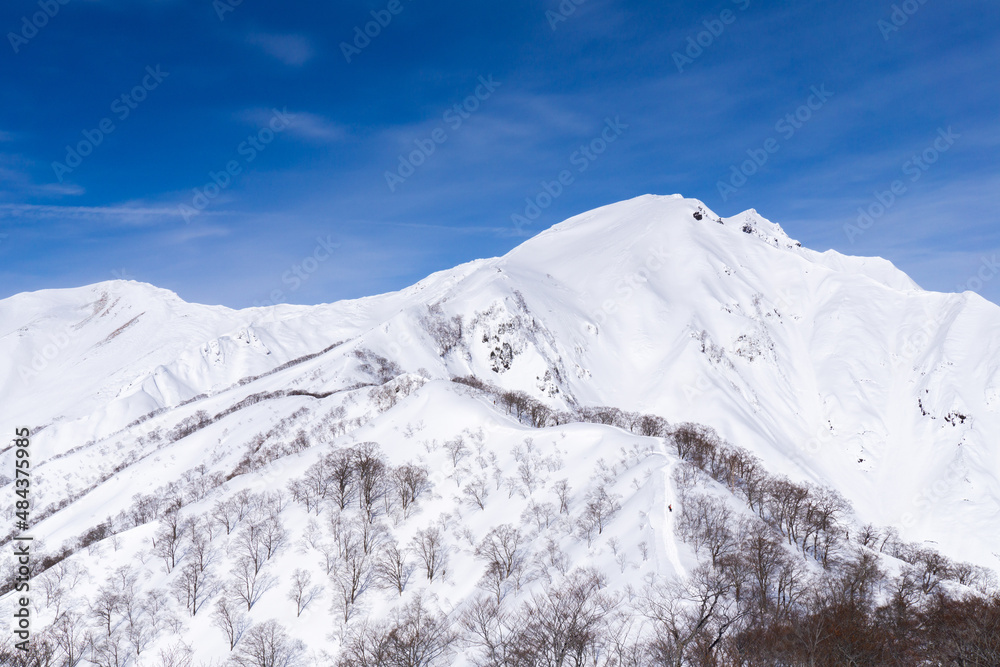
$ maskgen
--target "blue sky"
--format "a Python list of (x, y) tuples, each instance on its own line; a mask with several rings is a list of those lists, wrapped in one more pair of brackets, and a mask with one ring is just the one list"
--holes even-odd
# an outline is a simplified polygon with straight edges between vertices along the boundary
[[(241, 307), (271, 302), (316, 303), (389, 291), (464, 261), (504, 253), (528, 237), (577, 212), (649, 192), (697, 197), (724, 216), (753, 207), (811, 248), (888, 257), (929, 290), (971, 289), (1000, 302), (999, 150), (1000, 146), (1000, 5), (982, 1), (831, 2), (555, 0), (478, 3), (418, 0), (262, 3), (257, 0), (17, 0), (4, 3), (0, 119), (0, 298), (25, 290), (74, 286), (126, 276), (174, 290), (187, 300)], [(566, 169), (574, 178), (551, 202), (539, 194)], [(858, 225), (859, 208), (874, 215)], [(548, 205), (533, 211), (525, 199)]]

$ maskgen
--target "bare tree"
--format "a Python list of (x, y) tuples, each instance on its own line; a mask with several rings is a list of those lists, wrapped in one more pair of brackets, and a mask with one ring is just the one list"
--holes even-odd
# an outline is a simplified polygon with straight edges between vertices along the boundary
[(729, 630), (740, 619), (740, 613), (729, 597), (729, 583), (710, 568), (701, 567), (695, 570), (689, 580), (683, 584), (669, 584), (655, 582), (648, 586), (638, 604), (639, 609), (653, 624), (654, 638), (649, 645), (651, 663), (681, 667), (691, 663), (696, 647), (702, 653), (710, 656)]
[(390, 540), (377, 558), (375, 568), (375, 575), (378, 582), (384, 586), (394, 588), (401, 596), (409, 580), (413, 567), (408, 558), (408, 552), (405, 548), (401, 548), (394, 540)]
[(509, 642), (512, 655), (508, 657), (510, 665), (582, 665), (599, 664), (599, 656), (604, 653), (606, 637), (606, 620), (616, 601), (601, 593), (602, 580), (595, 571), (574, 571), (561, 585), (549, 588), (545, 593), (536, 594), (519, 612), (518, 617), (513, 623), (519, 630)]
[(489, 494), (490, 490), (488, 480), (483, 476), (474, 476), (470, 482), (462, 489), (463, 495), (467, 503), (480, 509), (485, 509), (485, 501)]
[(255, 574), (259, 572), (268, 558), (264, 542), (265, 526), (266, 522), (250, 516), (235, 537), (231, 544), (232, 553), (252, 564)]
[(472, 649), (472, 663), (478, 667), (491, 667), (517, 664), (513, 659), (513, 637), (516, 632), (511, 615), (504, 610), (501, 602), (493, 597), (478, 597), (471, 601), (461, 619), (461, 624), (465, 632), (465, 639)]
[(556, 482), (554, 486), (554, 490), (559, 501), (559, 510), (560, 514), (567, 514), (569, 511), (569, 499), (571, 490), (566, 479), (563, 479)]
[(336, 451), (324, 459), (325, 467), (332, 483), (332, 493), (333, 501), (340, 510), (344, 510), (353, 499), (356, 489), (356, 475), (353, 463), (354, 459), (352, 449)]
[(425, 467), (413, 464), (405, 464), (394, 469), (392, 475), (394, 485), (404, 517), (408, 515), (410, 509), (420, 496), (431, 488), (428, 471)]
[(216, 501), (211, 511), (210, 520), (215, 524), (224, 528), (228, 536), (238, 523), (238, 504), (234, 498), (227, 499)]
[(519, 530), (515, 528), (510, 524), (503, 524), (494, 528), (485, 536), (476, 549), (476, 556), (486, 561), (488, 566), (495, 566), (500, 575), (505, 579), (510, 577), (518, 570), (523, 567), (525, 557), (522, 548), (523, 537)]
[(99, 622), (101, 626), (105, 631), (106, 636), (110, 637), (112, 633), (115, 622), (120, 612), (122, 603), (121, 597), (117, 591), (111, 586), (106, 586), (101, 588), (96, 597), (90, 605), (90, 612), (94, 619)]
[(398, 611), (390, 622), (365, 623), (349, 634), (345, 641), (343, 652), (336, 664), (340, 667), (432, 667), (445, 664), (457, 636), (446, 617), (427, 608), (419, 597)]
[(202, 569), (197, 562), (190, 562), (182, 568), (179, 575), (174, 583), (174, 589), (178, 601), (183, 603), (192, 616), (196, 615), (211, 588), (211, 578), (208, 571)]
[(354, 448), (353, 464), (357, 478), (358, 493), (360, 507), (368, 521), (372, 522), (379, 512), (379, 507), (387, 489), (387, 467), (381, 457), (379, 446), (373, 442), (365, 442)]
[(178, 511), (174, 510), (167, 513), (163, 518), (159, 529), (153, 539), (153, 550), (156, 555), (163, 559), (168, 575), (176, 565), (182, 539), (183, 525)]
[(123, 667), (130, 661), (131, 652), (126, 639), (121, 633), (117, 631), (108, 636), (89, 636), (89, 659), (100, 667)]
[(320, 587), (312, 585), (311, 576), (308, 572), (302, 569), (296, 569), (293, 574), (292, 584), (287, 597), (296, 604), (297, 617), (301, 616), (301, 614), (308, 605), (320, 592)]
[(53, 640), (62, 652), (65, 659), (65, 664), (69, 667), (75, 667), (82, 659), (87, 643), (85, 628), (81, 615), (69, 609), (56, 619), (52, 627)]
[(205, 572), (209, 566), (215, 561), (218, 555), (217, 550), (203, 532), (195, 532), (193, 536), (190, 548), (189, 553), (194, 563), (200, 571)]
[(412, 541), (413, 550), (423, 564), (428, 581), (433, 581), (435, 576), (444, 576), (447, 563), (447, 549), (444, 543), (444, 539), (439, 528), (435, 527), (418, 530)]
[(287, 531), (285, 530), (278, 514), (272, 514), (265, 518), (260, 528), (260, 543), (264, 550), (265, 554), (265, 559), (269, 560), (278, 552), (285, 543), (287, 538)]
[(216, 603), (212, 617), (213, 623), (225, 633), (232, 651), (239, 642), (248, 626), (247, 617), (236, 607), (231, 604), (223, 595)]
[(453, 467), (457, 468), (462, 460), (469, 455), (470, 451), (463, 438), (459, 436), (454, 439), (444, 442), (444, 448), (449, 454)]
[(247, 605), (248, 612), (262, 595), (274, 585), (275, 581), (273, 577), (261, 572), (253, 560), (244, 555), (237, 560), (232, 570), (234, 576), (230, 584), (230, 590)]
[(45, 606), (53, 611), (55, 617), (59, 617), (63, 598), (66, 593), (66, 589), (62, 583), (62, 578), (57, 571), (57, 567), (53, 567), (46, 571), (43, 575), (37, 579), (45, 596)]
[(599, 535), (602, 531), (609, 519), (621, 509), (620, 497), (616, 495), (608, 494), (604, 486), (602, 485), (588, 493), (584, 520), (592, 522), (597, 527)]

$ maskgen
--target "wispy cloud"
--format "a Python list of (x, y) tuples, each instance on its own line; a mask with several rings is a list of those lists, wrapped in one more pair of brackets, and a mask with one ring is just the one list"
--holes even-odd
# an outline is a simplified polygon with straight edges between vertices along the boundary
[(306, 139), (323, 142), (339, 141), (345, 139), (348, 135), (346, 128), (319, 115), (306, 112), (293, 112), (293, 121), (288, 130), (289, 133)]
[(182, 213), (175, 207), (147, 207), (123, 205), (119, 206), (74, 206), (19, 204), (0, 204), (0, 219), (49, 220), (75, 220), (102, 221), (130, 225), (143, 225), (154, 224), (167, 219), (180, 218)]
[[(286, 113), (290, 119), (290, 124), (284, 133), (314, 142), (324, 143), (344, 140), (349, 134), (345, 127), (320, 115), (308, 112), (291, 109), (286, 109), (281, 112)], [(236, 115), (239, 120), (249, 125), (262, 127), (268, 124), (274, 117), (273, 109), (257, 108), (243, 110)]]
[[(0, 180), (3, 184), (3, 188), (0, 193), (24, 196), (60, 197), (82, 195), (85, 191), (84, 187), (71, 183), (40, 183), (35, 180), (32, 174), (34, 163), (20, 155), (5, 153), (0, 153)], [(0, 132), (0, 141), (11, 140), (9, 133)]]
[(291, 34), (252, 33), (247, 38), (247, 42), (261, 49), (267, 54), (289, 66), (296, 67), (301, 67), (314, 57), (315, 51), (309, 39), (303, 35)]

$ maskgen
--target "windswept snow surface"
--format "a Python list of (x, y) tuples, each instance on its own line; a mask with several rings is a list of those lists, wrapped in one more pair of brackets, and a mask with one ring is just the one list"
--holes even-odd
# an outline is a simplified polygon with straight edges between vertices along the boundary
[[(22, 294), (0, 301), (0, 423), (11, 436), (16, 425), (32, 429), (34, 513), (53, 509), (32, 531), (50, 551), (130, 507), (134, 496), (174, 482), (232, 474), (253, 443), (301, 440), (295, 451), (231, 479), (183, 509), (193, 517), (242, 489), (282, 491), (325, 453), (362, 442), (377, 441), (391, 463), (418, 462), (430, 468), (433, 488), (411, 516), (391, 527), (401, 544), (422, 528), (440, 526), (452, 550), (445, 581), (413, 581), (445, 610), (460, 608), (482, 574), (473, 549), (491, 527), (506, 523), (535, 527), (530, 550), (539, 560), (560, 553), (575, 567), (591, 563), (637, 586), (647, 572), (680, 576), (698, 564), (689, 548), (675, 539), (668, 504), (675, 501), (670, 472), (677, 459), (664, 442), (592, 423), (526, 428), (485, 397), (450, 379), (470, 375), (505, 389), (522, 391), (558, 410), (605, 405), (713, 427), (724, 439), (755, 452), (772, 472), (833, 487), (851, 501), (857, 522), (897, 527), (906, 540), (929, 543), (947, 556), (995, 568), (1000, 564), (1000, 309), (974, 294), (927, 293), (886, 260), (809, 251), (753, 210), (722, 219), (700, 202), (676, 196), (642, 196), (576, 216), (537, 235), (503, 257), (477, 261), (433, 275), (401, 292), (313, 307), (281, 306), (240, 311), (185, 303), (169, 291), (122, 280), (79, 288)], [(141, 588), (169, 587), (171, 578), (149, 551), (156, 524), (148, 522), (71, 557), (90, 573), (75, 592), (85, 599), (124, 563), (146, 573)], [(553, 490), (559, 479), (567, 479), (574, 508), (598, 481), (619, 497), (622, 508), (593, 544), (565, 535), (552, 546), (544, 535), (545, 504), (560, 504)], [(294, 502), (286, 512), (291, 544), (270, 565), (278, 582), (251, 611), (254, 620), (294, 617), (295, 605), (286, 598), (291, 570), (305, 567), (317, 583), (326, 579), (318, 549), (308, 546), (312, 516)], [(320, 599), (287, 627), (315, 653), (336, 648), (334, 600)], [(220, 629), (187, 617), (182, 636), (205, 660), (229, 654)], [(13, 449), (0, 452), (0, 494), (12, 498)], [(462, 489), (480, 476), (490, 491), (484, 508), (470, 506)], [(394, 595), (373, 592), (365, 598), (365, 614), (388, 608)], [(443, 444), (460, 437), (469, 445), (457, 464)], [(515, 489), (525, 459), (538, 478)], [(215, 566), (221, 581), (231, 564), (225, 555)], [(52, 619), (52, 610), (40, 611), (39, 627)]]

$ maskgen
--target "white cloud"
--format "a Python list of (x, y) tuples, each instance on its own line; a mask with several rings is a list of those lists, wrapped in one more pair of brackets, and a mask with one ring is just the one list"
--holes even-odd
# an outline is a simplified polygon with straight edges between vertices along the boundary
[(313, 58), (315, 52), (310, 40), (304, 36), (293, 34), (279, 34), (253, 33), (246, 38), (249, 43), (261, 49), (269, 55), (290, 66), (300, 67)]

